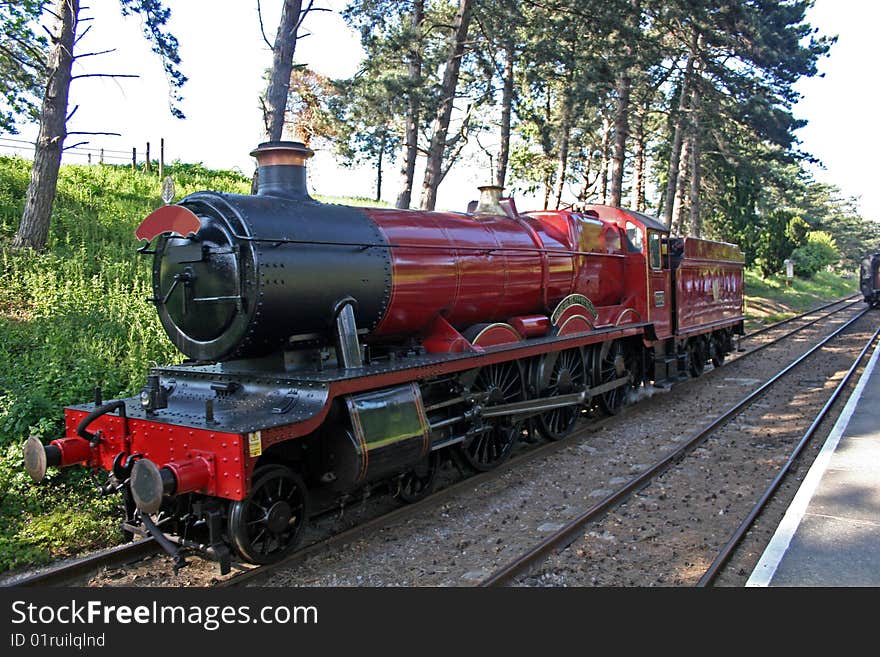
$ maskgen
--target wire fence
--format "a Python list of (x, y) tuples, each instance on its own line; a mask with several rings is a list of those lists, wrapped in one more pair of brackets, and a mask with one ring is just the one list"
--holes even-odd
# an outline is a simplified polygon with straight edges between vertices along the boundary
[[(133, 146), (131, 150), (122, 150), (82, 144), (75, 144), (64, 149), (62, 157), (63, 162), (68, 163), (97, 165), (102, 164), (129, 164), (134, 168), (141, 166), (151, 172), (156, 162), (160, 177), (164, 170), (165, 141), (163, 137), (159, 142), (159, 148), (158, 159), (152, 158), (149, 141), (143, 151)], [(0, 135), (0, 155), (16, 155), (32, 159), (35, 149), (35, 142), (3, 135)]]

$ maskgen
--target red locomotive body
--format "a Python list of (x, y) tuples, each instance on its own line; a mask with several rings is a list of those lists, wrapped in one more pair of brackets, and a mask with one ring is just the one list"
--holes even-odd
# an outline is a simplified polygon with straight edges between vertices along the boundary
[[(339, 495), (389, 483), (405, 502), (429, 493), (439, 459), (449, 455), (480, 471), (500, 465), (521, 436), (535, 432), (555, 441), (568, 435), (586, 407), (616, 414), (630, 392), (644, 383), (662, 385), (702, 371), (709, 359), (718, 367), (742, 328), (742, 255), (733, 244), (670, 237), (666, 227), (644, 214), (594, 205), (580, 211), (519, 212), (496, 188), (484, 188), (480, 203), (468, 214), (351, 208), (317, 203), (305, 191), (305, 161), (312, 152), (293, 142), (269, 142), (254, 151), (260, 163), (260, 190), (252, 197), (199, 192), (154, 213), (140, 226), (138, 237), (152, 243), (154, 303), (169, 337), (191, 360), (179, 366), (154, 368), (140, 397), (66, 408), (66, 435), (45, 447), (31, 438), (25, 449), (26, 469), (39, 481), (48, 466), (91, 465), (111, 472), (107, 490), (121, 490), (127, 507), (126, 531), (169, 537), (182, 546), (204, 545), (228, 569), (231, 548), (256, 563), (279, 558), (294, 546), (311, 507), (332, 505)], [(186, 537), (207, 532), (200, 542)]]

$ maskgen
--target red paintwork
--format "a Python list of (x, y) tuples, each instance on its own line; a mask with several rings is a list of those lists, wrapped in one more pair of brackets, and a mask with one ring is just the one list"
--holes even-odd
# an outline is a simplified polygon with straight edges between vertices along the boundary
[(146, 240), (150, 242), (156, 237), (164, 233), (174, 233), (184, 237), (188, 235), (197, 233), (202, 226), (198, 216), (188, 209), (178, 205), (166, 205), (156, 210), (145, 218), (135, 231), (135, 236), (140, 240)]
[(621, 305), (624, 297), (627, 264), (630, 260), (623, 251), (621, 233), (616, 225), (568, 211), (530, 213), (514, 218), (503, 216), (476, 216), (448, 213), (376, 209), (366, 211), (392, 245), (393, 286), (387, 313), (374, 332), (374, 336), (391, 336), (416, 333), (435, 335), (431, 328), (438, 314), (459, 331), (479, 323), (506, 321), (510, 317), (533, 314), (549, 315), (560, 300), (572, 293), (585, 294), (597, 307)]
[(60, 466), (65, 467), (83, 462), (89, 459), (92, 453), (90, 443), (86, 440), (78, 436), (73, 436), (51, 441), (51, 444), (59, 448), (61, 455)]
[[(668, 231), (660, 226), (647, 226), (637, 217), (622, 209), (608, 206), (589, 205), (585, 208), (607, 223), (614, 223), (625, 232), (628, 221), (637, 227), (641, 235), (644, 253), (627, 253), (624, 271), (625, 289), (636, 298), (623, 304), (632, 310), (625, 309), (612, 324), (618, 325), (631, 321), (652, 323), (657, 340), (709, 331), (742, 321), (742, 283), (743, 255), (736, 245), (689, 237), (684, 240), (684, 256), (673, 281), (669, 267)], [(661, 235), (661, 268), (656, 269), (649, 267), (648, 243), (651, 232)], [(599, 309), (598, 324), (603, 325), (611, 321), (605, 313), (609, 309)], [(675, 286), (675, 317), (672, 316), (673, 304), (673, 286)], [(717, 299), (714, 291), (717, 280), (718, 288)]]
[(441, 316), (437, 315), (432, 323), (422, 344), (428, 353), (461, 353), (472, 350), (470, 343), (453, 327)]
[(214, 473), (214, 458), (212, 454), (201, 454), (184, 461), (175, 461), (165, 464), (174, 474), (177, 484), (174, 494), (182, 494), (197, 491), (204, 491), (210, 483)]
[(527, 316), (519, 316), (507, 319), (507, 323), (511, 325), (520, 335), (526, 338), (533, 337), (540, 337), (546, 335), (550, 329), (550, 319), (545, 315), (529, 315)]
[(683, 258), (676, 271), (677, 325), (679, 334), (699, 332), (709, 325), (743, 318), (743, 277), (744, 259), (738, 248), (733, 245), (689, 237), (684, 240)]
[[(75, 462), (110, 470), (118, 453), (140, 454), (154, 462), (158, 467), (169, 466), (178, 476), (180, 490), (199, 490), (209, 495), (237, 500), (245, 498), (249, 485), (248, 478), (252, 459), (246, 455), (247, 438), (238, 434), (202, 430), (131, 418), (121, 418), (115, 415), (103, 415), (88, 426), (90, 432), (101, 431), (101, 441), (97, 449), (91, 449)], [(75, 435), (76, 428), (89, 412), (68, 407), (65, 411), (66, 435)], [(197, 488), (181, 488), (180, 479), (188, 486), (201, 485)], [(203, 458), (208, 467), (200, 463)], [(203, 474), (208, 471), (207, 481)], [(127, 422), (128, 434), (125, 429)]]
[(496, 346), (516, 343), (521, 341), (522, 337), (514, 328), (507, 324), (503, 323), (497, 323), (489, 326), (482, 330), (473, 340), (472, 345), (478, 350)]

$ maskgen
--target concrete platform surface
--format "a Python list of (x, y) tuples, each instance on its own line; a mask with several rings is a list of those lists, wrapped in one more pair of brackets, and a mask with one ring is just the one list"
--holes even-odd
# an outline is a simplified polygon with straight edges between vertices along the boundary
[(751, 587), (840, 586), (880, 586), (880, 368), (875, 368), (880, 350), (876, 348), (857, 385), (746, 585)]

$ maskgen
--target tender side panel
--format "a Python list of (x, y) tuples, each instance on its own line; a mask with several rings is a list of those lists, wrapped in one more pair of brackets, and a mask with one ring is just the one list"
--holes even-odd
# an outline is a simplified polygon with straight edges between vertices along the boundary
[(679, 333), (685, 333), (706, 325), (735, 321), (743, 317), (743, 256), (735, 245), (687, 237), (684, 243), (683, 257), (675, 273), (677, 308), (677, 325)]

